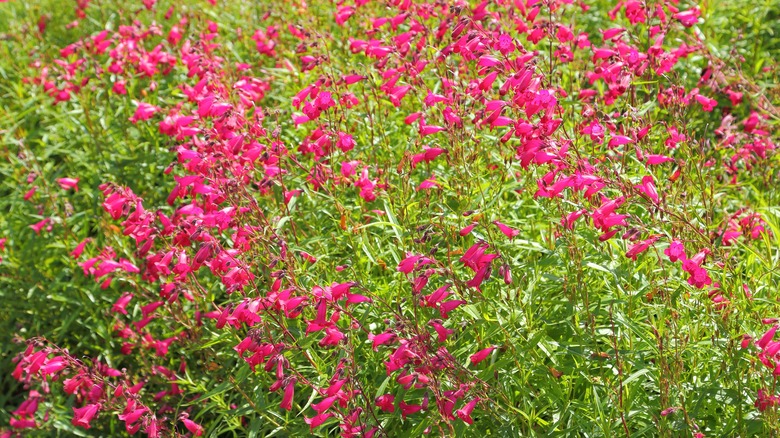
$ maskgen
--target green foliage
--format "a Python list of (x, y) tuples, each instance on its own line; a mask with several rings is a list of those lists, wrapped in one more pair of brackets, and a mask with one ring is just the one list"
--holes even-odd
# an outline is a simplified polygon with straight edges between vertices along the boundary
[[(276, 379), (264, 372), (253, 372), (232, 349), (245, 335), (216, 329), (210, 320), (199, 326), (190, 315), (231, 300), (218, 278), (203, 270), (197, 276), (204, 295), (184, 303), (155, 327), (157, 337), (183, 336), (163, 360), (148, 352), (120, 355), (111, 306), (126, 291), (155, 298), (159, 291), (133, 277), (119, 277), (104, 290), (69, 254), (81, 240), (92, 239), (90, 257), (98, 248), (111, 247), (123, 257), (133, 257), (137, 249), (103, 208), (99, 184), (110, 182), (131, 188), (150, 209), (174, 212), (165, 202), (175, 183), (164, 171), (176, 158), (176, 142), (158, 132), (156, 123), (131, 123), (128, 120), (136, 110), (131, 96), (168, 108), (185, 99), (178, 85), (187, 81), (187, 69), (178, 64), (172, 74), (155, 79), (155, 89), (140, 75), (128, 84), (128, 96), (117, 96), (107, 75), (96, 79), (72, 100), (55, 105), (42, 88), (29, 83), (61, 48), (103, 29), (116, 29), (133, 18), (147, 24), (163, 21), (168, 6), (185, 9), (192, 23), (186, 36), (194, 37), (209, 19), (218, 23), (224, 42), (216, 51), (232, 63), (247, 62), (272, 85), (264, 100), (270, 125), (283, 127), (280, 139), (292, 150), (309, 134), (312, 128), (292, 126), (289, 100), (324, 71), (289, 71), (258, 55), (251, 36), (264, 14), (274, 23), (297, 22), (317, 36), (317, 54), (328, 54), (333, 77), (354, 72), (369, 75), (355, 90), (363, 103), (330, 122), (356, 134), (356, 159), (376, 167), (388, 196), (371, 203), (361, 199), (353, 186), (338, 186), (314, 191), (292, 158), (282, 164), (290, 167), (290, 178), (270, 188), (272, 195), (260, 201), (267, 220), (264, 224), (289, 241), (291, 252), (316, 254), (318, 262), (288, 268), (303, 288), (348, 281), (371, 293), (376, 302), (349, 315), (377, 334), (391, 309), (398, 317), (421, 322), (438, 317), (438, 311), (410, 305), (417, 297), (410, 294), (409, 279), (395, 270), (407, 254), (436, 254), (444, 271), (465, 278), (470, 274), (457, 260), (466, 248), (481, 238), (496, 247), (515, 279), (509, 287), (495, 274), (481, 287), (481, 294), (463, 284), (453, 285), (469, 302), (450, 317), (446, 326), (454, 331), (448, 350), (465, 364), (465, 357), (492, 344), (496, 349), (486, 361), (463, 371), (491, 388), (492, 406), (482, 409), (472, 425), (453, 423), (451, 431), (430, 419), (382, 417), (380, 424), (391, 436), (421, 436), (430, 426), (432, 433), (455, 436), (691, 436), (698, 426), (707, 436), (759, 436), (778, 432), (777, 412), (761, 413), (753, 406), (758, 388), (775, 387), (771, 372), (740, 346), (743, 334), (762, 335), (761, 318), (778, 316), (780, 195), (776, 189), (778, 158), (774, 155), (732, 183), (719, 166), (704, 166), (704, 162), (728, 160), (732, 152), (714, 147), (719, 116), (696, 109), (663, 108), (654, 101), (660, 85), (681, 84), (690, 90), (712, 61), (698, 54), (666, 75), (669, 83), (659, 84), (655, 78), (631, 83), (636, 101), (597, 110), (611, 122), (643, 120), (651, 126), (646, 143), (655, 154), (664, 152), (668, 121), (684, 123), (691, 140), (680, 145), (676, 155), (688, 158), (680, 167), (684, 181), (661, 195), (667, 202), (661, 219), (641, 232), (671, 234), (701, 248), (709, 248), (730, 216), (743, 207), (760, 213), (772, 232), (715, 252), (724, 263), (710, 270), (731, 305), (725, 312), (712, 302), (706, 292), (690, 287), (685, 273), (662, 256), (664, 246), (652, 247), (635, 261), (624, 256), (629, 245), (620, 240), (599, 241), (597, 231), (581, 225), (571, 231), (559, 226), (563, 213), (590, 206), (584, 199), (568, 197), (563, 202), (532, 197), (545, 171), (522, 169), (515, 158), (517, 144), (466, 130), (421, 139), (403, 120), (420, 102), (406, 103), (403, 111), (377, 95), (383, 80), (363, 55), (350, 55), (343, 29), (332, 21), (336, 5), (329, 2), (312, 2), (306, 13), (269, 3), (228, 2), (211, 9), (205, 1), (161, 2), (153, 12), (134, 2), (97, 1), (71, 30), (72, 12), (60, 12), (61, 1), (0, 3), (0, 237), (9, 239), (0, 255), (0, 424), (7, 424), (28, 391), (10, 375), (24, 338), (43, 337), (86, 360), (133, 371), (134, 376), (151, 382), (145, 391), (151, 394), (170, 383), (150, 372), (149, 363), (178, 369), (183, 356), (188, 361), (175, 382), (186, 394), (172, 408), (175, 414), (191, 409), (208, 436), (301, 436), (310, 433), (302, 418), (321, 397), (310, 389), (297, 393), (292, 411), (278, 410), (279, 396), (267, 390)], [(694, 34), (723, 62), (729, 79), (751, 88), (743, 90), (748, 102), (776, 109), (779, 71), (775, 59), (780, 48), (777, 2), (703, 2), (703, 21)], [(321, 349), (303, 320), (289, 321), (299, 369), (325, 387), (332, 376), (332, 364), (348, 358), (370, 402), (387, 391), (398, 399), (422, 401), (422, 391), (404, 390), (386, 375), (387, 350), (375, 351), (365, 336), (344, 348)], [(579, 134), (583, 104), (575, 94), (589, 83), (585, 73), (550, 62), (549, 88), (559, 87), (570, 94), (561, 98), (563, 129), (573, 140), (572, 149), (587, 155), (592, 145)], [(40, 436), (122, 436), (125, 425), (109, 414), (93, 431), (69, 423), (75, 399), (64, 394), (46, 400), (45, 409), (52, 413)], [(612, 161), (616, 186), (633, 187), (646, 171), (634, 156), (627, 154)], [(597, 40), (598, 30), (613, 26), (606, 13), (613, 5), (605, 1), (586, 2), (601, 13), (576, 24)], [(256, 293), (269, 289), (271, 255), (256, 247)], [(414, 169), (407, 164), (423, 145), (447, 148), (447, 157)], [(453, 59), (432, 68), (420, 81), (436, 93), (442, 77), (454, 75)], [(631, 216), (651, 218), (653, 207), (642, 202), (624, 206)], [(491, 224), (495, 219), (521, 231), (515, 239), (505, 239)], [(79, 176), (79, 191), (61, 191), (57, 178)], [(440, 188), (427, 192), (415, 190), (424, 179), (436, 174)], [(338, 422), (331, 420), (314, 432), (325, 437), (339, 434)], [(282, 54), (293, 59), (295, 40), (283, 34)], [(38, 235), (29, 226), (48, 217), (53, 228)], [(284, 190), (300, 188), (305, 192), (288, 204), (284, 203)], [(466, 239), (457, 234), (473, 220), (481, 225)], [(33, 31), (42, 13), (48, 17), (47, 32)], [(657, 181), (672, 177), (672, 167), (657, 170)], [(131, 318), (142, 315), (138, 302), (128, 308)], [(576, 22), (577, 13), (567, 12), (558, 21)], [(22, 198), (33, 185), (39, 187), (29, 202)], [(768, 122), (774, 128), (780, 115), (770, 111)], [(750, 112), (737, 107), (736, 120), (743, 120)]]

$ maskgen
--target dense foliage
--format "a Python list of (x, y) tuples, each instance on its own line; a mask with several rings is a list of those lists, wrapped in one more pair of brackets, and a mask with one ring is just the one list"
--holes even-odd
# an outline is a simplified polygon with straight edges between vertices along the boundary
[(0, 376), (0, 436), (337, 436), (499, 436), (570, 435), (755, 436), (780, 431), (780, 351), (778, 287), (780, 230), (778, 137), (780, 25), (777, 1), (604, 0), (380, 1), (76, 0), (0, 1)]

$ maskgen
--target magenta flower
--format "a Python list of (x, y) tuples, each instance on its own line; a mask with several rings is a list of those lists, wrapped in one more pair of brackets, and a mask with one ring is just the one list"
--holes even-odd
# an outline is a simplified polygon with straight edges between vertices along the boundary
[(508, 34), (501, 34), (494, 45), (494, 49), (499, 50), (503, 55), (507, 55), (511, 53), (515, 50), (515, 46), (512, 37)]
[(428, 323), (433, 327), (437, 334), (437, 342), (441, 343), (445, 342), (448, 336), (454, 332), (453, 330), (445, 328), (438, 320), (433, 320)]
[(70, 254), (72, 258), (76, 259), (79, 258), (82, 254), (86, 246), (91, 240), (90, 238), (86, 238), (80, 242)]
[(682, 23), (686, 27), (691, 27), (696, 24), (701, 13), (700, 9), (698, 7), (694, 7), (694, 8), (684, 11), (679, 12), (673, 15), (673, 17)]
[(80, 408), (73, 408), (74, 416), (71, 423), (75, 426), (79, 426), (88, 429), (91, 427), (90, 422), (94, 419), (97, 414), (99, 410), (100, 404), (89, 404), (85, 406)]
[(636, 261), (638, 255), (646, 250), (653, 244), (658, 240), (659, 236), (653, 236), (645, 240), (635, 244), (627, 251), (626, 256), (627, 257), (635, 261)]
[(671, 243), (669, 247), (665, 251), (664, 249), (664, 254), (668, 256), (671, 262), (675, 262), (681, 260), (685, 261), (687, 258), (683, 244), (679, 240), (675, 239)]
[(391, 394), (385, 394), (376, 398), (376, 404), (379, 408), (385, 412), (391, 413), (395, 411), (394, 400), (395, 402), (395, 396)]
[(655, 165), (662, 164), (666, 162), (673, 161), (673, 158), (667, 156), (654, 154), (650, 154), (646, 156), (647, 161), (645, 162), (649, 165)]
[(121, 95), (125, 95), (127, 94), (126, 81), (122, 80), (115, 82), (112, 87), (112, 91), (117, 94)]
[(665, 417), (680, 409), (680, 407), (670, 407), (661, 411), (660, 415), (664, 417)]
[(182, 418), (181, 420), (184, 425), (187, 429), (189, 431), (195, 436), (202, 436), (204, 432), (204, 428), (199, 424), (187, 418)]
[(459, 232), (460, 236), (465, 236), (471, 233), (471, 232), (476, 225), (478, 225), (478, 223), (474, 222), (461, 229)]
[(445, 128), (440, 126), (434, 125), (422, 125), (420, 128), (420, 135), (423, 137), (437, 133), (445, 130)]
[(328, 410), (334, 403), (338, 398), (338, 397), (334, 395), (324, 399), (319, 403), (312, 404), (311, 406), (316, 412), (320, 414)]
[(519, 235), (520, 231), (512, 228), (496, 220), (492, 223), (497, 226), (502, 233), (510, 239), (515, 237)]
[(624, 145), (633, 143), (634, 141), (630, 137), (619, 135), (615, 136), (613, 136), (608, 143), (608, 147), (611, 148), (609, 149)]
[(28, 226), (35, 232), (35, 233), (39, 235), (42, 230), (51, 222), (51, 218), (46, 218), (34, 224)]
[(119, 419), (130, 425), (134, 423), (140, 419), (147, 411), (148, 413), (148, 408), (144, 407), (136, 408), (138, 409), (133, 408), (134, 404), (128, 404), (128, 408), (123, 413), (118, 415)]
[(79, 178), (61, 178), (56, 180), (60, 187), (64, 190), (69, 190), (71, 189), (77, 192), (78, 190), (78, 186)]
[(137, 108), (133, 116), (128, 119), (131, 123), (135, 124), (139, 121), (143, 121), (148, 120), (156, 113), (160, 111), (160, 108), (143, 102), (136, 102)]
[(286, 410), (292, 410), (292, 404), (294, 396), (294, 388), (295, 380), (291, 379), (287, 384), (284, 389), (284, 393), (282, 401), (279, 407)]
[(464, 405), (461, 409), (456, 410), (456, 415), (462, 420), (469, 425), (473, 424), (473, 419), (471, 418), (471, 414), (476, 405), (480, 400), (476, 398), (470, 401)]
[(492, 346), (487, 348), (486, 348), (475, 353), (470, 356), (470, 360), (471, 364), (475, 365), (486, 359), (492, 352), (496, 348)]
[(642, 178), (641, 184), (635, 186), (635, 188), (653, 201), (653, 203), (658, 204), (659, 198), (654, 181), (652, 176), (647, 175)]
[(715, 100), (699, 94), (695, 96), (696, 101), (701, 104), (705, 112), (711, 112), (717, 106), (718, 102)]
[(461, 305), (467, 303), (462, 300), (451, 300), (442, 303), (439, 307), (440, 314), (443, 319), (447, 319), (450, 312)]
[(436, 180), (436, 179), (435, 175), (430, 175), (432, 176), (420, 183), (416, 191), (431, 189), (439, 187), (439, 183)]
[[(12, 417), (9, 422), (10, 426), (15, 429), (22, 429), (37, 428), (37, 424), (33, 418), (20, 418)], [(10, 436), (12, 435), (7, 435)]]
[(37, 190), (38, 187), (37, 186), (33, 186), (32, 188), (27, 191), (23, 197), (23, 198), (25, 201), (29, 201), (35, 194)]
[(309, 425), (311, 430), (315, 429), (324, 423), (328, 419), (333, 416), (333, 413), (327, 413), (319, 414), (311, 418), (304, 417), (304, 421)]
[(770, 408), (774, 407), (780, 404), (780, 397), (771, 394), (762, 389), (759, 389), (757, 395), (754, 405), (760, 412), (763, 412)]
[(402, 415), (402, 419), (406, 419), (407, 416), (411, 415), (420, 411), (423, 409), (422, 405), (416, 404), (408, 404), (403, 401), (401, 401), (399, 405), (399, 409), (401, 410)]
[(764, 333), (760, 339), (756, 343), (756, 345), (763, 350), (774, 337), (778, 329), (778, 325), (773, 325), (768, 331)]
[(393, 343), (397, 338), (397, 334), (389, 332), (385, 332), (377, 335), (369, 334), (368, 337), (372, 342), (373, 351), (377, 351), (380, 345), (387, 345)]
[(683, 262), (683, 269), (689, 273), (688, 283), (700, 289), (712, 284), (712, 281), (708, 274), (707, 270), (703, 268), (693, 260), (688, 259)]

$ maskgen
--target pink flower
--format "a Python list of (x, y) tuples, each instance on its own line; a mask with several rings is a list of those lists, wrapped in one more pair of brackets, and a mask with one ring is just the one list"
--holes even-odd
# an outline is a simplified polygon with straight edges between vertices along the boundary
[(317, 96), (314, 102), (316, 106), (319, 111), (325, 111), (335, 106), (335, 101), (334, 101), (330, 92), (320, 92)]
[(657, 241), (659, 236), (653, 236), (649, 238), (634, 245), (627, 251), (626, 256), (627, 257), (635, 261), (636, 261), (638, 255), (648, 249), (651, 245)]
[[(598, 121), (594, 120), (590, 124), (586, 126), (582, 129), (582, 133), (590, 136), (592, 141), (598, 144), (602, 144), (604, 139), (604, 128)], [(610, 144), (612, 141), (610, 139)]]
[(433, 92), (429, 91), (425, 99), (424, 100), (425, 105), (430, 107), (435, 105), (438, 103), (447, 101), (447, 97), (442, 95), (431, 93)]
[(439, 307), (440, 314), (442, 318), (447, 319), (450, 312), (461, 305), (467, 303), (462, 300), (451, 300), (442, 303)]
[(146, 433), (149, 438), (159, 438), (160, 434), (160, 420), (152, 418), (146, 426)]
[(664, 249), (664, 254), (668, 256), (671, 262), (675, 262), (678, 260), (686, 260), (687, 258), (683, 244), (679, 240), (675, 239), (671, 243), (669, 247), (665, 251)]
[(475, 398), (456, 411), (457, 416), (466, 423), (470, 425), (473, 424), (473, 420), (471, 417), (472, 412), (479, 400)]
[(76, 259), (80, 257), (84, 251), (85, 247), (91, 240), (90, 238), (86, 238), (80, 242), (70, 254), (72, 258)]
[(659, 198), (654, 181), (652, 176), (647, 175), (642, 178), (642, 183), (634, 187), (654, 202), (652, 203), (658, 204)]
[(113, 92), (120, 95), (124, 95), (127, 94), (126, 83), (126, 81), (122, 80), (115, 82), (112, 87)]
[(612, 137), (609, 142), (608, 145), (609, 148), (613, 148), (624, 145), (633, 143), (634, 141), (629, 137), (618, 135)]
[(79, 426), (88, 429), (91, 427), (90, 423), (94, 418), (97, 414), (99, 409), (99, 404), (89, 404), (85, 406), (80, 408), (73, 408), (74, 416), (71, 423), (75, 426)]
[(680, 409), (679, 407), (670, 407), (661, 411), (660, 415), (664, 417), (665, 417), (676, 411)]
[(202, 436), (204, 432), (204, 428), (199, 424), (187, 418), (182, 418), (181, 420), (186, 428), (195, 436)]
[(370, 298), (366, 296), (359, 294), (357, 294), (347, 293), (347, 298), (345, 302), (345, 306), (351, 304), (355, 304), (367, 302), (369, 302), (370, 303), (374, 301)]
[(766, 410), (779, 404), (780, 404), (780, 397), (773, 395), (769, 394), (762, 389), (759, 389), (758, 391), (756, 400), (754, 405), (760, 412), (764, 412)]
[(279, 407), (286, 410), (292, 410), (292, 404), (294, 396), (294, 386), (295, 380), (293, 379), (286, 384), (282, 401)]
[(574, 35), (572, 31), (569, 27), (563, 25), (559, 25), (556, 33), (556, 37), (560, 43), (565, 43), (574, 40)]
[(310, 263), (315, 263), (317, 260), (317, 258), (308, 253), (304, 251), (300, 251), (299, 254), (303, 259)]
[(342, 162), (341, 165), (341, 173), (345, 178), (349, 178), (355, 175), (356, 169), (359, 165), (361, 161), (353, 160), (354, 161)]
[(443, 153), (446, 152), (444, 149), (435, 147), (423, 146), (423, 152), (416, 154), (412, 156), (412, 168), (416, 168), (417, 164), (421, 162), (430, 162)]
[(678, 20), (686, 27), (691, 27), (696, 24), (701, 13), (700, 9), (698, 7), (694, 7), (694, 8), (674, 14), (673, 17)]
[(475, 365), (484, 360), (491, 354), (495, 347), (491, 346), (491, 347), (486, 348), (475, 353), (470, 356), (470, 360), (471, 364)]
[(329, 409), (337, 399), (338, 397), (334, 395), (323, 399), (320, 403), (312, 404), (311, 407), (317, 412), (321, 414)]
[(561, 223), (566, 229), (571, 230), (573, 229), (575, 221), (581, 217), (586, 211), (585, 209), (581, 209), (570, 213), (563, 218), (562, 219)]
[(363, 80), (367, 77), (355, 74), (350, 74), (352, 75), (346, 75), (342, 77), (342, 79), (346, 85), (351, 85)]
[(338, 345), (341, 341), (345, 339), (345, 335), (335, 327), (327, 327), (325, 329), (326, 335), (320, 341), (317, 345), (324, 346), (334, 346)]
[(595, 210), (591, 215), (594, 225), (606, 232), (610, 227), (617, 225), (625, 225), (624, 220), (626, 216), (624, 215), (616, 215), (612, 213), (625, 202), (625, 196), (621, 196), (612, 200), (604, 197), (604, 201), (600, 207)]
[(143, 102), (136, 102), (137, 108), (133, 116), (128, 119), (131, 123), (135, 124), (139, 121), (144, 121), (149, 119), (156, 113), (161, 109), (157, 107)]
[(496, 220), (492, 223), (497, 226), (502, 233), (510, 239), (515, 237), (519, 235), (520, 231), (512, 228)]
[(381, 345), (387, 345), (392, 343), (396, 340), (397, 336), (396, 334), (390, 332), (386, 332), (377, 335), (369, 334), (368, 337), (372, 342), (372, 346), (374, 351), (378, 351), (378, 347)]
[(459, 232), (460, 236), (465, 236), (471, 233), (471, 232), (476, 225), (478, 225), (478, 223), (474, 222), (461, 229)]
[(439, 184), (436, 180), (435, 174), (431, 176), (431, 177), (425, 180), (418, 186), (417, 191), (435, 188), (439, 186)]
[(308, 116), (304, 115), (292, 115), (292, 119), (296, 127), (307, 122), (311, 120)]
[(494, 49), (499, 50), (503, 55), (507, 55), (514, 51), (515, 47), (512, 37), (508, 34), (501, 34), (494, 45)]
[(767, 345), (773, 338), (778, 329), (778, 325), (774, 325), (766, 332), (762, 336), (756, 343), (759, 348), (764, 349)]
[(337, 145), (343, 152), (347, 152), (353, 149), (356, 144), (352, 136), (348, 134), (343, 132), (338, 132), (338, 138)]
[(328, 419), (333, 416), (333, 413), (325, 413), (317, 415), (311, 418), (303, 417), (305, 422), (310, 425), (310, 429), (312, 430), (318, 427), (324, 423)]
[(693, 260), (690, 259), (683, 262), (683, 269), (689, 273), (688, 283), (700, 289), (712, 284), (712, 281), (708, 274), (707, 270), (703, 268)]
[(420, 135), (423, 137), (440, 132), (445, 130), (445, 128), (440, 126), (432, 125), (424, 125), (420, 127)]
[(24, 200), (27, 201), (31, 198), (33, 197), (37, 190), (37, 186), (33, 186), (32, 188), (27, 191), (23, 197)]
[(418, 261), (423, 257), (419, 255), (410, 255), (405, 258), (399, 262), (397, 269), (400, 272), (407, 274), (411, 273)]
[(399, 409), (401, 410), (402, 414), (402, 418), (405, 420), (407, 416), (411, 415), (420, 411), (423, 409), (422, 405), (414, 404), (408, 404), (403, 401), (401, 401), (399, 405)]
[(667, 156), (655, 154), (650, 154), (646, 156), (647, 160), (647, 165), (656, 165), (671, 161), (673, 161), (673, 158)]
[(133, 298), (133, 294), (129, 292), (125, 292), (111, 307), (111, 311), (116, 313), (120, 313), (127, 316), (127, 310), (125, 309), (130, 302)]
[(705, 96), (697, 94), (695, 97), (696, 101), (701, 104), (705, 112), (711, 112), (717, 106), (718, 102), (714, 99), (709, 98)]
[(57, 356), (46, 361), (46, 363), (41, 367), (40, 372), (45, 376), (53, 375), (66, 368), (68, 364), (62, 356)]
[(379, 408), (385, 412), (390, 412), (388, 413), (394, 412), (395, 408), (394, 404), (395, 396), (391, 394), (386, 394), (379, 396), (376, 400), (376, 404)]
[(132, 427), (131, 425), (140, 419), (149, 409), (145, 407), (134, 409), (135, 403), (129, 403), (127, 407), (123, 413), (118, 415), (118, 418), (126, 423), (126, 427)]
[(354, 14), (355, 8), (349, 5), (344, 5), (339, 7), (335, 15), (335, 21), (339, 26), (343, 26), (348, 19)]
[(56, 180), (57, 182), (63, 190), (67, 190), (72, 189), (77, 192), (78, 190), (78, 186), (79, 178), (61, 178)]
[(47, 226), (51, 220), (50, 218), (46, 218), (34, 224), (28, 226), (33, 229), (35, 233), (39, 235), (43, 228)]
[[(9, 421), (10, 426), (15, 429), (20, 429), (37, 428), (37, 424), (34, 419), (30, 418), (20, 418), (12, 417)], [(10, 434), (6, 435), (1, 435), (4, 437), (8, 437), (15, 436)]]
[(428, 323), (433, 327), (437, 334), (437, 339), (439, 343), (445, 342), (448, 336), (454, 332), (453, 330), (445, 328), (439, 321), (433, 320)]

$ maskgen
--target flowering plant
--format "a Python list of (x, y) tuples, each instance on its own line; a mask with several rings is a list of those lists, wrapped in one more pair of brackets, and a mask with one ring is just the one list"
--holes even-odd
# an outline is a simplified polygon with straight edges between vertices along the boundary
[[(778, 249), (777, 66), (771, 7), (744, 2), (724, 7), (681, 0), (637, 1), (514, 0), (448, 3), (420, 0), (254, 3), (213, 0), (74, 1), (75, 13), (47, 0), (35, 5), (13, 0), (0, 3), (4, 117), (0, 123), (7, 161), (0, 165), (0, 282), (8, 311), (4, 313), (2, 437), (30, 434), (142, 434), (150, 437), (239, 435), (444, 436), (571, 434), (754, 435), (776, 430), (780, 366), (776, 291)], [(745, 22), (739, 7), (750, 7), (755, 20)]]

